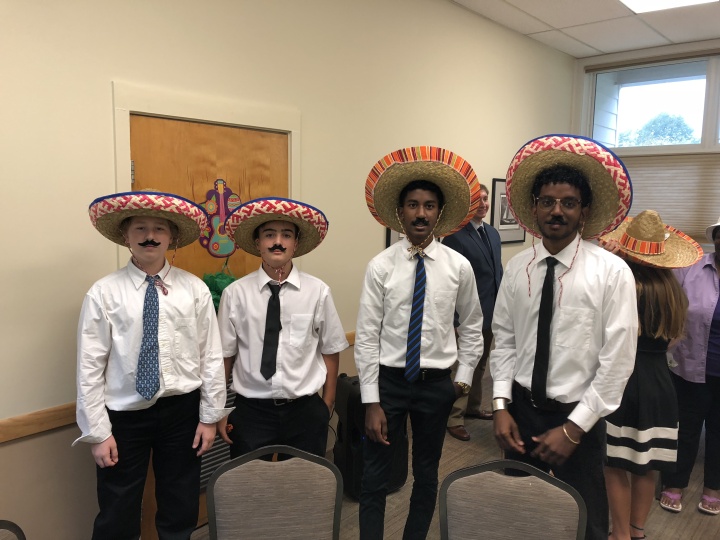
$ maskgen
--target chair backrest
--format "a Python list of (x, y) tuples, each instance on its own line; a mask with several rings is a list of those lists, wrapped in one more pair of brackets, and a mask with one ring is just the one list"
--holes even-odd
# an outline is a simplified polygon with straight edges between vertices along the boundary
[[(319, 540), (339, 538), (343, 485), (340, 472), (334, 464), (323, 458), (286, 446), (277, 446), (264, 447), (227, 462), (217, 469), (208, 483), (207, 498), (210, 535), (211, 540), (259, 539), (270, 540), (274, 539)], [(290, 455), (292, 459), (273, 461), (262, 460), (274, 454)]]
[(10, 521), (4, 520), (0, 520), (0, 540), (27, 540), (25, 535), (18, 525)]
[[(536, 468), (521, 462), (502, 459), (455, 471), (445, 478), (440, 489), (440, 523), (442, 540), (456, 540), (481, 537), (485, 540), (514, 540), (522, 538), (584, 539), (587, 515), (585, 503), (580, 495), (574, 488)], [(527, 476), (508, 476), (503, 473), (506, 468), (516, 469), (525, 472)]]

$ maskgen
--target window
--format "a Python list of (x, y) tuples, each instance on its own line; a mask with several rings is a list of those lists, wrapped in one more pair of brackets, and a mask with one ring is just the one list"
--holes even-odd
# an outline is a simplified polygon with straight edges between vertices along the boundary
[[(718, 151), (717, 107), (706, 107), (706, 102), (718, 102), (718, 90), (707, 85), (708, 77), (715, 75), (710, 71), (718, 69), (718, 57), (652, 65), (604, 70), (594, 73), (594, 107), (592, 137), (612, 148), (631, 148), (668, 146), (676, 148), (664, 148), (662, 153), (673, 153), (679, 150), (707, 150), (713, 147)], [(714, 129), (706, 131), (711, 134), (703, 140), (704, 128), (706, 124)]]

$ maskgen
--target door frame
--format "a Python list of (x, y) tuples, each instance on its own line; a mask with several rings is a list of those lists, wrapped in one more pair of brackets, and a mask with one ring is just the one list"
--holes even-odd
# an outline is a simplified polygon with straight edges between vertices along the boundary
[[(215, 95), (199, 94), (143, 85), (122, 81), (112, 81), (112, 90), (114, 117), (115, 192), (132, 191), (130, 139), (130, 114), (139, 114), (246, 128), (283, 132), (288, 135), (289, 197), (296, 198), (301, 191), (301, 113), (293, 107), (246, 101)], [(117, 268), (125, 264), (125, 251), (118, 245), (117, 254)]]

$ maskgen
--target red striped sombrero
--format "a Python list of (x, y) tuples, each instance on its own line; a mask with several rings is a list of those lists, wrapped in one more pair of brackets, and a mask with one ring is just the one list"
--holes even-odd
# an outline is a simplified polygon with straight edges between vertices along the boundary
[(441, 148), (429, 146), (419, 146), (400, 149), (387, 155), (377, 162), (368, 175), (365, 186), (366, 203), (371, 213), (379, 223), (398, 232), (403, 232), (397, 213), (400, 192), (410, 182), (416, 180), (428, 180), (436, 184), (441, 190), (445, 199), (445, 206), (434, 230), (434, 236), (446, 236), (462, 228), (476, 212), (480, 201), (480, 186), (475, 173), (469, 163), (457, 154)]
[(582, 172), (587, 178), (593, 197), (583, 231), (583, 238), (594, 238), (614, 230), (623, 220), (630, 208), (632, 201), (632, 190), (630, 178), (624, 164), (613, 152), (594, 140), (578, 136), (550, 134), (529, 141), (517, 152), (508, 169), (506, 189), (509, 206), (520, 225), (531, 234), (541, 238), (533, 213), (532, 187), (537, 175), (544, 170), (557, 165), (566, 165)]
[(607, 245), (609, 241), (615, 240), (623, 254), (629, 259), (643, 265), (659, 268), (681, 268), (693, 265), (702, 257), (703, 251), (700, 245), (687, 235), (676, 229), (663, 223), (658, 213), (653, 210), (644, 210), (636, 218), (627, 217), (623, 223), (615, 230), (599, 239), (600, 245)]
[(259, 257), (260, 253), (255, 245), (254, 232), (259, 226), (266, 222), (279, 220), (294, 223), (299, 229), (298, 247), (293, 257), (299, 257), (315, 249), (324, 239), (328, 231), (329, 223), (323, 212), (314, 207), (295, 200), (282, 198), (259, 198), (247, 202), (234, 210), (226, 219), (225, 226), (228, 236), (234, 237), (236, 245), (248, 253)]
[(89, 205), (89, 214), (92, 223), (99, 232), (112, 241), (122, 246), (127, 245), (119, 226), (125, 218), (136, 216), (145, 216), (163, 218), (172, 222), (179, 228), (178, 248), (191, 244), (199, 238), (201, 232), (207, 225), (207, 215), (203, 208), (191, 201), (177, 195), (150, 190), (119, 193), (98, 198)]

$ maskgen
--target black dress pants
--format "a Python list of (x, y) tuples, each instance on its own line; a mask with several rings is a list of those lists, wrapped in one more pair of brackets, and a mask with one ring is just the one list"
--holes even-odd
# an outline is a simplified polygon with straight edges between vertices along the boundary
[(235, 410), (229, 415), (228, 422), (234, 426), (229, 435), (233, 443), (230, 447), (231, 458), (235, 458), (256, 449), (270, 445), (287, 445), (321, 457), (326, 455), (328, 427), (331, 412), (318, 393), (303, 397), (278, 405), (272, 399), (252, 399), (237, 394), (235, 401)]
[(507, 406), (517, 425), (527, 453), (521, 454), (505, 451), (506, 458), (520, 461), (536, 467), (546, 472), (552, 471), (555, 477), (574, 487), (583, 498), (587, 508), (586, 540), (606, 540), (609, 532), (609, 512), (604, 475), (605, 446), (606, 428), (604, 419), (600, 419), (590, 431), (585, 434), (574, 452), (564, 464), (559, 466), (552, 466), (530, 455), (537, 445), (531, 438), (561, 425), (567, 421), (568, 413), (547, 411), (535, 408), (516, 383), (513, 387), (513, 401)]
[(161, 398), (150, 408), (138, 411), (108, 411), (118, 451), (118, 462), (114, 467), (97, 468), (97, 492), (100, 511), (94, 522), (93, 540), (134, 540), (140, 538), (142, 497), (151, 454), (156, 482), (156, 497), (158, 508), (155, 520), (159, 538), (163, 540), (188, 540), (197, 525), (199, 507), (200, 469), (201, 460), (192, 446), (199, 420), (200, 391), (196, 390), (188, 394)]
[(394, 449), (393, 442), (398, 441), (409, 414), (412, 431), (412, 469), (414, 479), (410, 501), (410, 506), (403, 536), (403, 540), (422, 540), (426, 538), (436, 504), (438, 481), (438, 471), (448, 416), (455, 399), (455, 389), (450, 377), (450, 370), (422, 370), (420, 379), (412, 383), (406, 381), (402, 368), (386, 368), (381, 365), (379, 379), (380, 404), (386, 416), (389, 446), (364, 439), (363, 452), (364, 465), (361, 486), (359, 518), (361, 540), (379, 540), (383, 539), (385, 506)]

